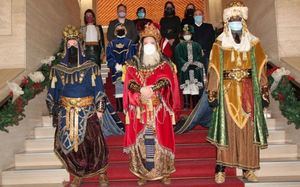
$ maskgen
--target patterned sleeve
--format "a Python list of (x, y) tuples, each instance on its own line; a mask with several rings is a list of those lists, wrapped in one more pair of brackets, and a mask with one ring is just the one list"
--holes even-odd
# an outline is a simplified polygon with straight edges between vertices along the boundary
[(94, 96), (95, 100), (94, 100), (97, 112), (101, 112), (102, 113), (105, 111), (106, 107), (106, 96), (104, 92), (104, 87), (101, 75), (101, 72), (98, 65), (96, 65), (92, 70), (92, 77), (91, 75), (92, 81), (92, 85), (94, 88)]

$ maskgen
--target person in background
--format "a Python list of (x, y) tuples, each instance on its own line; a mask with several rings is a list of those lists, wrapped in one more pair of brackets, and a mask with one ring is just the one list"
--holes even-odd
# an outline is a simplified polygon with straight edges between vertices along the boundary
[(193, 109), (197, 104), (203, 92), (204, 88), (204, 83), (206, 79), (206, 75), (204, 67), (203, 62), (202, 50), (200, 44), (191, 40), (193, 31), (194, 33), (193, 27), (186, 24), (183, 29), (182, 35), (184, 39), (184, 41), (180, 43), (176, 46), (175, 53), (175, 58), (179, 74), (180, 86), (180, 90), (181, 88), (184, 98), (184, 109), (189, 109), (192, 105)]
[[(164, 16), (160, 21), (160, 30), (162, 37), (161, 46), (163, 53), (174, 61), (173, 56), (175, 49), (176, 46), (179, 42), (179, 37), (181, 30), (181, 23), (180, 18), (176, 15), (175, 8), (174, 4), (170, 1), (165, 2), (164, 11)], [(171, 50), (171, 54), (167, 55), (164, 52), (166, 47), (167, 47), (170, 46)]]
[(137, 30), (139, 33), (143, 30), (144, 30), (146, 24), (151, 23), (152, 23), (152, 20), (151, 19), (147, 19), (146, 16), (146, 9), (144, 7), (140, 7), (137, 9), (136, 16), (137, 14), (137, 19), (134, 20), (135, 25)]
[(194, 33), (192, 37), (193, 41), (197, 42), (201, 45), (204, 55), (205, 60), (204, 65), (206, 70), (207, 70), (210, 53), (213, 44), (215, 40), (215, 32), (213, 27), (212, 24), (206, 23), (203, 22), (204, 15), (202, 10), (196, 10), (194, 13), (194, 23), (193, 25), (194, 29)]
[(123, 24), (125, 27), (127, 31), (126, 37), (134, 42), (135, 44), (138, 40), (138, 33), (135, 25), (133, 21), (126, 18), (127, 11), (127, 7), (123, 4), (119, 4), (117, 7), (117, 12), (118, 18), (114, 20), (110, 21), (107, 33), (107, 38), (109, 42), (118, 37), (115, 34), (115, 29), (117, 25)]
[(106, 52), (108, 53), (106, 54), (107, 60), (107, 64), (111, 71), (113, 84), (115, 85), (115, 96), (116, 100), (117, 112), (123, 112), (123, 87), (122, 74), (123, 70), (122, 66), (124, 65), (127, 60), (131, 59), (136, 52), (136, 47), (131, 40), (126, 37), (126, 29), (124, 25), (121, 24), (116, 27), (115, 31), (116, 39), (114, 39), (108, 44)]
[(101, 64), (105, 54), (105, 44), (103, 30), (101, 25), (96, 25), (96, 18), (94, 13), (91, 9), (87, 9), (84, 14), (84, 21), (85, 25), (81, 27), (80, 31), (82, 36), (84, 49), (87, 60), (91, 60), (95, 62), (101, 69)]
[(195, 5), (193, 3), (189, 3), (186, 7), (184, 15), (184, 17), (181, 22), (181, 28), (185, 27), (183, 26), (187, 24), (189, 25), (193, 25), (194, 23), (194, 13), (196, 9)]

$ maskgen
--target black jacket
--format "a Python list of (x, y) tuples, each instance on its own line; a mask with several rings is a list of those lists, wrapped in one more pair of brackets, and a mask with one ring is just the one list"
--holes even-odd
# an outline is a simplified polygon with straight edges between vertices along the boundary
[[(133, 21), (126, 19), (124, 25), (127, 31), (127, 33), (126, 37), (130, 39), (135, 43), (138, 41), (138, 33), (136, 29), (136, 27)], [(115, 35), (114, 33), (116, 26), (120, 24), (120, 23), (117, 18), (109, 23), (109, 25), (107, 33), (107, 38), (109, 42), (117, 37)]]
[(195, 24), (193, 24), (194, 30), (193, 36), (192, 37), (193, 41), (198, 42), (201, 46), (204, 51), (204, 53), (210, 53), (213, 44), (215, 40), (215, 32), (213, 27), (212, 24), (206, 23), (202, 23), (200, 26), (200, 27)]
[(175, 16), (171, 17), (165, 17), (161, 18), (160, 23), (160, 30), (162, 37), (169, 39), (178, 39), (181, 31), (181, 22), (179, 17), (178, 16)]

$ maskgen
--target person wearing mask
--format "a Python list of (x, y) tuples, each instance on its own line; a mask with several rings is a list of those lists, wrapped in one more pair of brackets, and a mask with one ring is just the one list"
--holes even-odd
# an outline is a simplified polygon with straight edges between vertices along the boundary
[(263, 108), (269, 106), (269, 98), (268, 81), (266, 73), (267, 57), (261, 45), (260, 40), (249, 32), (246, 22), (248, 18), (248, 9), (242, 2), (234, 1), (225, 9), (223, 15), (224, 27), (224, 31), (217, 39), (212, 48), (209, 66), (209, 74), (207, 90), (209, 105), (214, 108), (212, 115), (210, 127), (207, 138), (211, 143), (217, 147), (216, 169), (215, 178), (216, 183), (225, 183), (225, 167), (236, 167), (243, 170), (243, 178), (250, 182), (254, 182), (258, 181), (254, 171), (260, 169), (260, 149), (267, 148), (268, 144), (267, 139), (268, 131), (263, 111)]
[(193, 25), (194, 29), (193, 38), (192, 36), (193, 41), (197, 42), (201, 45), (204, 55), (205, 60), (204, 65), (206, 70), (207, 70), (210, 53), (213, 44), (215, 40), (215, 32), (213, 27), (212, 24), (206, 23), (203, 22), (204, 15), (202, 10), (196, 10), (194, 13), (194, 23)]
[(184, 17), (181, 22), (181, 28), (185, 27), (183, 26), (187, 24), (189, 25), (193, 25), (194, 23), (194, 13), (196, 9), (195, 5), (193, 3), (189, 3), (186, 7), (184, 15)]
[(130, 61), (128, 61), (125, 75), (124, 88), (124, 108), (126, 123), (126, 127), (124, 141), (124, 152), (129, 153), (129, 168), (131, 172), (139, 178), (138, 184), (143, 186), (147, 181), (160, 180), (164, 184), (171, 184), (170, 176), (175, 170), (174, 164), (175, 152), (175, 143), (173, 127), (175, 123), (175, 116), (180, 106), (180, 100), (177, 77), (175, 68), (173, 64), (162, 56), (158, 45), (161, 37), (158, 29), (152, 24), (145, 27), (141, 34), (139, 53)]
[(83, 44), (85, 53), (87, 60), (90, 60), (96, 62), (96, 64), (100, 66), (101, 68), (101, 63), (104, 58), (105, 50), (105, 44), (103, 30), (101, 25), (96, 25), (96, 20), (94, 12), (90, 9), (89, 9), (85, 11), (84, 16), (84, 21), (85, 25), (81, 27), (80, 31), (82, 36)]
[(171, 55), (169, 55), (172, 60), (176, 45), (179, 43), (179, 36), (181, 29), (181, 22), (179, 17), (177, 16), (176, 15), (175, 8), (174, 4), (170, 1), (168, 1), (165, 3), (164, 10), (164, 16), (160, 21), (160, 30), (162, 37), (161, 45), (162, 51), (165, 54), (164, 52), (166, 47), (170, 46), (171, 50)]
[(117, 25), (123, 24), (125, 27), (127, 31), (126, 37), (131, 40), (135, 43), (138, 41), (138, 33), (135, 25), (133, 21), (126, 19), (127, 9), (127, 7), (123, 4), (119, 4), (117, 7), (117, 12), (118, 18), (110, 22), (109, 25), (107, 33), (107, 38), (109, 42), (118, 37), (115, 34), (115, 29)]
[(124, 65), (127, 60), (131, 59), (136, 52), (136, 47), (131, 40), (126, 37), (126, 29), (124, 25), (121, 24), (116, 27), (115, 31), (116, 39), (114, 39), (108, 44), (106, 52), (108, 53), (106, 54), (107, 60), (107, 64), (111, 71), (113, 84), (115, 85), (115, 96), (117, 109), (117, 112), (123, 112), (123, 89), (122, 74), (123, 70), (122, 66)]
[(184, 98), (184, 109), (189, 109), (190, 107), (194, 108), (197, 104), (202, 94), (204, 87), (204, 83), (206, 80), (206, 75), (204, 67), (203, 62), (202, 50), (200, 44), (191, 40), (193, 31), (194, 33), (193, 27), (186, 24), (183, 28), (182, 37), (183, 35), (184, 42), (179, 43), (176, 47), (175, 52), (175, 58), (179, 75), (179, 80), (180, 88), (182, 91)]
[[(100, 71), (99, 66), (92, 61), (85, 59), (80, 43), (79, 32), (74, 26), (69, 25), (63, 30), (64, 42), (64, 48), (63, 57), (60, 63), (51, 68), (50, 79), (50, 84), (46, 100), (47, 106), (52, 119), (53, 126), (56, 128), (55, 135), (54, 151), (62, 162), (67, 171), (74, 177), (70, 185), (72, 187), (79, 187), (83, 178), (86, 177), (98, 176), (100, 185), (103, 186), (108, 186), (108, 179), (106, 174), (106, 170), (108, 166), (108, 148), (102, 130), (102, 120), (107, 117), (107, 105), (108, 99), (105, 94)], [(113, 125), (116, 121), (112, 119), (109, 125)]]
[(134, 20), (134, 22), (136, 26), (136, 28), (139, 33), (143, 30), (144, 30), (146, 24), (152, 23), (152, 20), (151, 19), (147, 19), (146, 16), (146, 9), (144, 7), (140, 7), (137, 9), (136, 16), (137, 14), (137, 19)]

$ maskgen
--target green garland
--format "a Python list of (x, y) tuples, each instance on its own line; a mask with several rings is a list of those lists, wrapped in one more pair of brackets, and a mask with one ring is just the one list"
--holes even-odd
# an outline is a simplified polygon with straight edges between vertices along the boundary
[[(283, 116), (288, 120), (288, 124), (295, 124), (295, 128), (298, 129), (300, 128), (300, 101), (296, 98), (295, 94), (295, 90), (292, 85), (290, 81), (294, 79), (288, 75), (284, 75), (280, 81), (277, 87), (271, 94), (273, 98), (279, 102), (279, 107)], [(274, 80), (271, 74), (278, 68), (274, 68), (271, 72), (272, 73), (268, 73), (269, 84), (271, 88), (272, 83), (273, 84)]]
[(12, 93), (10, 93), (11, 98), (7, 101), (7, 103), (0, 108), (0, 130), (2, 131), (9, 132), (7, 128), (7, 127), (11, 126), (15, 126), (18, 125), (20, 120), (24, 119), (25, 116), (24, 111), (25, 106), (27, 105), (30, 100), (34, 98), (37, 94), (41, 93), (49, 84), (50, 80), (49, 79), (50, 70), (52, 66), (58, 64), (61, 60), (61, 55), (60, 55), (63, 50), (63, 40), (58, 50), (59, 51), (54, 54), (55, 59), (51, 62), (51, 64), (52, 65), (44, 64), (37, 70), (39, 71), (43, 74), (45, 78), (43, 82), (37, 83), (33, 82), (29, 77), (24, 77), (20, 86), (21, 86), (23, 91), (24, 91), (24, 94), (19, 97), (13, 102), (12, 101)]

